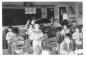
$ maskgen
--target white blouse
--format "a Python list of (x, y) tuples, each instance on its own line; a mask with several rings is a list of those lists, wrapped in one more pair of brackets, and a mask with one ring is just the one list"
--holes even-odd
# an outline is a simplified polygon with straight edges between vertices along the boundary
[(64, 28), (61, 32), (62, 35), (66, 35), (64, 34), (69, 33), (69, 29), (64, 30)]
[(63, 15), (63, 20), (68, 20), (68, 16), (65, 12)]

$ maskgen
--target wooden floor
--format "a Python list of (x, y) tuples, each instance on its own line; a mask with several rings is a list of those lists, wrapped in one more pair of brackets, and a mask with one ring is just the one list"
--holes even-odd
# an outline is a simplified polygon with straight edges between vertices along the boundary
[(1, 55), (11, 55), (8, 53), (8, 49), (3, 49), (3, 54)]

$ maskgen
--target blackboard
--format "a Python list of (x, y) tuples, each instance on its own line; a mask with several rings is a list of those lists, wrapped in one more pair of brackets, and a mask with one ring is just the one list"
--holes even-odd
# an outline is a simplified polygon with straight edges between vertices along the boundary
[(2, 24), (3, 26), (14, 25), (24, 25), (26, 21), (25, 18), (25, 9), (12, 9), (6, 8), (2, 8)]

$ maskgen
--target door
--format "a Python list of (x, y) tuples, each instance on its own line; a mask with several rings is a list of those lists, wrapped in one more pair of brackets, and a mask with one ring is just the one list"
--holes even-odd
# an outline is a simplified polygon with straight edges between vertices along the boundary
[(42, 18), (41, 17), (41, 8), (36, 8), (36, 14), (35, 18), (38, 19)]
[(59, 7), (59, 23), (62, 24), (63, 20), (63, 12), (67, 12), (66, 7)]
[(54, 8), (47, 8), (47, 18), (50, 19), (52, 17), (54, 17)]

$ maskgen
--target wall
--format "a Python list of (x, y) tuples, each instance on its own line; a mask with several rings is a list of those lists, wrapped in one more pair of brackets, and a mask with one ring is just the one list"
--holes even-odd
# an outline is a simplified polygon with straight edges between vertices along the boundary
[(77, 3), (77, 11), (78, 15), (76, 21), (77, 19), (77, 23), (80, 25), (83, 24), (83, 3)]
[[(66, 6), (69, 7), (70, 5), (73, 6), (73, 7), (76, 13), (75, 14), (69, 14), (70, 11), (68, 10), (68, 15), (71, 16), (75, 17), (75, 19), (77, 21), (78, 24), (83, 24), (83, 20), (82, 19), (84, 18), (81, 16), (81, 17), (79, 17), (80, 16), (78, 10), (82, 11), (82, 2), (33, 2), (35, 5), (50, 5), (51, 6), (52, 5), (56, 6), (54, 7), (54, 16), (58, 16), (58, 14), (59, 13), (58, 10), (59, 10), (59, 6), (63, 5), (63, 6)], [(10, 3), (8, 2), (8, 4), (16, 4), (16, 5), (23, 5), (23, 3), (22, 2)], [(74, 20), (70, 18), (70, 20)], [(45, 7), (48, 8), (49, 6)], [(6, 3), (3, 3), (6, 4)], [(79, 5), (78, 5), (79, 4)], [(79, 6), (79, 7), (78, 6)], [(42, 7), (41, 8), (42, 8)], [(69, 8), (68, 8), (69, 9)]]

